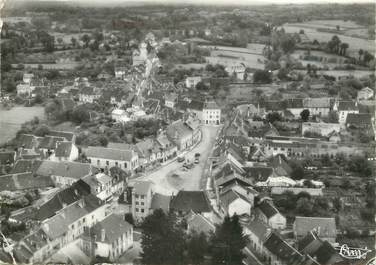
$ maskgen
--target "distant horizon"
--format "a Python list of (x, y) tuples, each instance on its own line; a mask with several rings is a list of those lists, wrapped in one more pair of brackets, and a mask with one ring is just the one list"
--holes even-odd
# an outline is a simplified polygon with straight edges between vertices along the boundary
[(260, 6), (265, 5), (299, 5), (330, 4), (371, 4), (375, 3), (371, 0), (302, 0), (239, 0), (235, 1), (227, 0), (187, 0), (183, 2), (180, 0), (13, 0), (11, 1), (9, 0), (5, 3), (9, 3), (11, 5), (15, 4), (28, 3), (44, 3), (42, 2), (50, 3), (54, 2), (57, 3), (62, 3), (82, 5), (89, 6), (115, 6), (138, 5), (169, 5), (222, 5), (235, 6), (239, 5), (248, 6), (256, 5)]

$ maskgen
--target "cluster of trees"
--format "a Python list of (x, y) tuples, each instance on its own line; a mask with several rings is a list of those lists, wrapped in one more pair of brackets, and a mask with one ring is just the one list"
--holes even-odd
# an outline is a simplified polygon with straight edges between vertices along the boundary
[(333, 209), (330, 205), (330, 201), (326, 198), (322, 197), (313, 198), (306, 192), (301, 192), (296, 195), (291, 192), (287, 191), (281, 195), (274, 198), (274, 202), (278, 208), (283, 212), (287, 212), (294, 213), (294, 215), (309, 216), (319, 216), (323, 217), (330, 216), (330, 211), (334, 210), (338, 211), (340, 208), (340, 204), (336, 203), (333, 203)]
[(242, 228), (236, 215), (232, 217), (225, 217), (224, 222), (216, 227), (216, 232), (208, 236), (203, 233), (194, 233), (187, 235), (184, 231), (186, 224), (182, 221), (179, 222), (174, 214), (167, 215), (160, 209), (155, 211), (145, 219), (141, 226), (143, 230), (141, 245), (142, 249), (141, 257), (143, 264), (163, 265), (184, 264), (201, 264), (208, 263), (205, 261), (211, 260), (211, 264), (225, 264), (234, 265), (241, 264), (244, 257), (242, 251), (247, 243), (247, 238), (243, 233)]
[(256, 70), (253, 75), (253, 79), (254, 83), (257, 83), (268, 84), (272, 82), (272, 76), (273, 76), (271, 71), (269, 70)]
[(349, 47), (349, 44), (347, 43), (342, 43), (338, 36), (336, 35), (334, 35), (331, 40), (327, 43), (327, 46), (330, 52), (345, 56), (346, 55), (346, 51)]

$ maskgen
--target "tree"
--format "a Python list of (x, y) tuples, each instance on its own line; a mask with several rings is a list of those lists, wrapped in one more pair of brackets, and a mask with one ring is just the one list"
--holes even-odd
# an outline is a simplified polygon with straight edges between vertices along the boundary
[(334, 111), (330, 111), (328, 114), (328, 122), (331, 123), (338, 123), (338, 116), (337, 112)]
[(352, 158), (348, 160), (347, 166), (350, 171), (357, 173), (362, 177), (371, 177), (372, 175), (372, 166), (371, 166), (369, 161), (363, 156), (356, 155), (358, 156), (353, 156)]
[(188, 261), (192, 264), (196, 264), (198, 265), (203, 263), (204, 259), (204, 255), (208, 253), (209, 244), (208, 240), (205, 234), (201, 232), (200, 234), (194, 231), (193, 232), (190, 236), (189, 236), (187, 244), (187, 255)]
[(292, 179), (297, 180), (303, 179), (305, 175), (305, 172), (303, 167), (300, 162), (291, 160), (289, 164), (292, 170), (291, 174), (290, 174)]
[(307, 122), (309, 118), (310, 114), (309, 110), (308, 109), (304, 109), (300, 114), (302, 121)]
[(134, 221), (133, 217), (131, 213), (126, 213), (124, 216), (124, 220), (126, 221), (130, 224), (134, 225)]
[(367, 51), (365, 51), (363, 56), (363, 60), (365, 64), (367, 64), (374, 58), (372, 54)]
[(296, 212), (304, 216), (311, 216), (313, 213), (313, 209), (314, 205), (311, 199), (305, 198), (307, 197), (303, 197), (297, 200), (296, 208)]
[(359, 55), (359, 61), (361, 61), (362, 56), (364, 52), (363, 49), (359, 49), (358, 53)]
[(213, 260), (213, 264), (221, 264), (236, 265), (241, 264), (244, 257), (242, 250), (246, 246), (248, 242), (248, 238), (243, 232), (241, 225), (240, 225), (238, 216), (236, 214), (232, 217), (226, 216), (224, 219), (223, 223), (217, 226), (215, 233), (210, 241), (211, 243), (211, 251)]
[(341, 47), (341, 50), (340, 54), (346, 56), (346, 51), (349, 47), (349, 44), (347, 43), (343, 43), (339, 46)]
[(256, 70), (253, 76), (253, 81), (256, 83), (271, 83), (272, 81), (272, 75), (271, 71), (263, 70)]
[(166, 215), (161, 209), (157, 209), (151, 215), (147, 216), (141, 226), (143, 230), (141, 241), (142, 252), (141, 257), (143, 264), (164, 265), (173, 265), (182, 263), (185, 239), (182, 228), (177, 225), (173, 215)]
[(88, 47), (90, 40), (90, 39), (89, 35), (85, 34), (84, 34), (81, 39), (82, 39), (82, 40), (84, 43), (85, 47)]
[(72, 46), (75, 47), (76, 47), (77, 41), (77, 39), (73, 37), (71, 39)]
[(274, 123), (276, 121), (281, 121), (282, 119), (282, 117), (280, 113), (276, 112), (270, 112), (272, 113), (268, 113), (266, 117), (266, 120), (271, 123)]
[(209, 88), (201, 81), (196, 84), (196, 89), (199, 90), (206, 90)]
[(90, 121), (90, 117), (89, 110), (83, 105), (82, 105), (75, 108), (74, 109), (72, 113), (72, 121), (78, 124), (83, 122), (87, 122)]
[(50, 130), (48, 126), (43, 124), (39, 126), (34, 130), (33, 134), (36, 136), (44, 137), (46, 135), (50, 132)]

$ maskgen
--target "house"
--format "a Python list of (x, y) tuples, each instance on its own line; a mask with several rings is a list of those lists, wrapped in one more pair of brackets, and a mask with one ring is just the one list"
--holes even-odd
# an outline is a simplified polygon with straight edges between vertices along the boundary
[(92, 166), (96, 166), (100, 168), (105, 168), (118, 167), (125, 170), (132, 171), (138, 168), (139, 164), (139, 160), (137, 152), (133, 150), (122, 150), (103, 147), (98, 147), (90, 146), (84, 151)]
[(201, 76), (190, 76), (192, 77), (187, 77), (185, 81), (185, 84), (187, 88), (196, 88), (196, 86), (199, 82), (203, 81), (202, 80)]
[(229, 76), (234, 76), (238, 79), (241, 80), (245, 80), (245, 72), (246, 68), (244, 64), (240, 64), (238, 65), (233, 65), (225, 67), (225, 71), (227, 72)]
[(147, 48), (147, 44), (144, 42), (143, 42), (139, 45), (139, 49), (135, 49), (132, 54), (132, 65), (135, 66), (142, 65), (144, 64), (148, 57)]
[(8, 166), (9, 170), (14, 164), (16, 160), (16, 152), (14, 151), (6, 151), (2, 152), (1, 150), (0, 155), (0, 171), (1, 173), (4, 169), (5, 171)]
[(23, 76), (23, 82), (27, 84), (30, 84), (34, 78), (34, 74), (32, 73), (24, 73)]
[(45, 157), (48, 157), (53, 154), (59, 142), (61, 142), (65, 140), (63, 137), (59, 137), (46, 135), (42, 138), (39, 139), (39, 143), (38, 148), (41, 150)]
[(96, 88), (92, 87), (82, 87), (84, 88), (80, 89), (79, 96), (79, 101), (83, 103), (92, 103), (96, 100), (100, 98), (101, 94), (98, 92)]
[(195, 233), (193, 232), (199, 233), (197, 234), (203, 233), (209, 236), (210, 234), (215, 232), (215, 225), (210, 221), (206, 218), (203, 215), (192, 212), (190, 216), (186, 218), (187, 225), (187, 229), (188, 233)]
[(300, 240), (308, 234), (309, 232), (314, 231), (318, 237), (331, 243), (336, 243), (336, 235), (337, 235), (335, 219), (334, 218), (312, 217), (306, 217), (296, 216), (295, 221), (293, 225), (294, 235), (297, 240)]
[(357, 114), (353, 113), (349, 113), (347, 116), (346, 121), (346, 126), (349, 127), (354, 127), (360, 129), (368, 129), (372, 128), (372, 117), (370, 114), (366, 113), (361, 113)]
[(220, 194), (220, 196), (219, 201), (220, 199), (221, 206), (226, 214), (230, 216), (233, 216), (234, 214), (239, 215), (243, 215), (245, 214), (249, 216), (251, 213), (251, 209), (253, 206), (253, 201), (252, 201), (248, 198), (239, 192), (233, 189), (230, 189), (225, 192)]
[(139, 181), (134, 184), (132, 191), (132, 215), (136, 222), (142, 222), (142, 220), (150, 214), (153, 196), (153, 186), (152, 182), (146, 181)]
[[(89, 195), (64, 208), (52, 217), (42, 222), (40, 226), (43, 231), (47, 236), (47, 240), (48, 244), (47, 248), (56, 251), (67, 245), (69, 243), (81, 237), (85, 230), (86, 229), (103, 220), (106, 216), (106, 205), (93, 195)], [(34, 261), (40, 263), (44, 260)]]
[(178, 148), (178, 150), (184, 150), (188, 148), (194, 144), (193, 139), (193, 135), (194, 131), (189, 127), (181, 120), (177, 120), (168, 125), (166, 130), (166, 134), (169, 140), (175, 144)]
[(28, 83), (21, 83), (16, 86), (17, 94), (18, 96), (25, 95), (29, 97), (30, 97), (35, 89), (35, 86), (32, 85)]
[(114, 109), (111, 113), (111, 118), (117, 122), (122, 123), (126, 123), (130, 121), (131, 121), (128, 114), (125, 110), (121, 109)]
[(85, 230), (83, 237), (81, 248), (88, 256), (93, 258), (96, 257), (108, 258), (112, 262), (116, 261), (120, 256), (133, 246), (133, 226), (126, 221), (121, 217), (115, 214), (111, 214), (101, 221), (97, 223), (91, 228)]
[(349, 113), (353, 113), (358, 114), (359, 112), (357, 102), (351, 101), (339, 101), (337, 102), (336, 102), (333, 108), (334, 111), (337, 111), (338, 115), (338, 120), (340, 124), (345, 124), (347, 117), (347, 116)]
[(300, 263), (305, 257), (297, 250), (289, 244), (283, 239), (275, 232), (272, 232), (264, 242), (264, 257), (266, 258), (267, 264), (289, 265), (308, 264), (306, 263)]
[(171, 94), (166, 94), (164, 100), (165, 98), (165, 106), (170, 108), (174, 108), (177, 102), (178, 96), (176, 93), (169, 93)]
[(139, 142), (135, 144), (135, 151), (137, 151), (139, 159), (139, 165), (142, 166), (147, 166), (158, 161), (163, 161), (164, 152), (161, 150), (158, 143), (152, 139), (143, 139), (145, 140)]
[(365, 87), (358, 91), (357, 95), (357, 99), (358, 101), (362, 100), (366, 100), (370, 99), (374, 97), (374, 90), (368, 87)]
[(170, 141), (165, 133), (164, 133), (157, 136), (156, 141), (160, 146), (161, 149), (164, 154), (163, 156), (163, 160), (159, 162), (163, 162), (177, 155), (178, 148), (177, 147), (172, 141)]
[[(84, 177), (81, 180), (87, 184), (90, 188), (90, 193), (94, 195), (103, 201), (108, 201), (112, 200), (114, 194), (119, 194), (123, 191), (124, 185), (124, 180), (120, 179), (113, 178), (103, 173), (98, 173), (96, 174), (91, 174)], [(121, 185), (117, 185), (119, 181)]]
[(76, 145), (71, 142), (67, 142), (63, 141), (65, 142), (58, 142), (57, 145), (55, 152), (49, 157), (49, 160), (58, 162), (59, 161), (69, 161), (71, 162), (76, 160), (79, 156), (79, 151)]
[(177, 195), (172, 197), (170, 206), (170, 210), (177, 213), (180, 216), (185, 216), (191, 212), (202, 214), (203, 216), (208, 218), (212, 211), (209, 199), (208, 200), (207, 194), (203, 191), (188, 191), (180, 190)]
[(75, 141), (76, 137), (74, 133), (70, 132), (62, 131), (58, 131), (51, 130), (48, 134), (49, 136), (60, 137), (64, 138), (64, 141), (69, 141), (73, 143), (75, 143)]
[(336, 123), (326, 123), (320, 122), (316, 123), (310, 122), (303, 122), (302, 125), (302, 136), (307, 135), (307, 133), (312, 133), (327, 137), (328, 136), (334, 132), (339, 133), (341, 129), (341, 128), (340, 124)]
[(323, 116), (323, 117), (328, 116), (329, 113), (332, 109), (332, 99), (330, 98), (307, 98), (303, 99), (303, 108), (309, 110), (310, 115)]
[(341, 142), (341, 137), (340, 133), (336, 132), (337, 131), (333, 131), (327, 135), (327, 138), (329, 142), (337, 143)]
[(298, 250), (303, 254), (308, 255), (315, 258), (316, 261), (320, 264), (341, 264), (345, 259), (339, 255), (337, 248), (336, 250), (330, 243), (326, 241), (321, 239), (314, 231), (310, 231), (305, 237), (298, 241), (297, 246), (298, 244)]
[(249, 242), (247, 246), (250, 250), (262, 256), (264, 252), (264, 243), (272, 231), (272, 229), (267, 225), (265, 223), (258, 219), (253, 216), (251, 216), (251, 220), (245, 225), (243, 227), (244, 234), (248, 236)]
[(277, 209), (271, 202), (267, 200), (263, 200), (262, 202), (257, 205), (257, 208), (258, 218), (273, 229), (282, 229), (286, 228), (286, 219)]
[(114, 74), (115, 72), (115, 78), (120, 79), (125, 79), (125, 78), (127, 74), (127, 69), (124, 67), (115, 67)]
[(215, 101), (207, 101), (204, 103), (203, 112), (203, 123), (206, 124), (215, 125), (219, 125), (221, 121), (221, 108), (217, 105)]
[(295, 118), (299, 118), (301, 117), (300, 115), (301, 113), (304, 109), (303, 101), (305, 101), (301, 98), (293, 98), (289, 99), (286, 99), (286, 110), (290, 111), (294, 116)]
[(269, 162), (270, 165), (274, 170), (275, 175), (278, 176), (286, 177), (290, 176), (293, 170), (292, 169), (285, 159), (280, 155), (276, 155), (271, 158)]
[(79, 180), (81, 178), (89, 174), (98, 172), (98, 169), (86, 163), (70, 162), (68, 161), (64, 162), (60, 162), (44, 160), (40, 165), (36, 171), (35, 175), (46, 177), (51, 177), (52, 181), (54, 182), (56, 186), (68, 186)]

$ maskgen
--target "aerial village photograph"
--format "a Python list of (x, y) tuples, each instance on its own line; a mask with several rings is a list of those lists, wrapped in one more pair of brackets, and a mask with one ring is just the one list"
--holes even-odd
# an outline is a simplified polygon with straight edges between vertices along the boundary
[(376, 157), (375, 84), (375, 0), (142, 0), (5, 0), (0, 5), (1, 31), (0, 48), (0, 264), (80, 265), (109, 264), (141, 265), (376, 265), (375, 182)]

